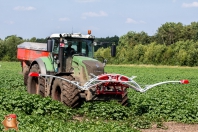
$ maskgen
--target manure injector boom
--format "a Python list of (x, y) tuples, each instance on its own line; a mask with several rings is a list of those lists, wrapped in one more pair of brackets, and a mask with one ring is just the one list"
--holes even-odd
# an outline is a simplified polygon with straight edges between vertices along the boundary
[[(48, 39), (47, 44), (43, 43), (39, 43), (25, 42), (19, 45), (18, 44), (17, 57), (21, 62), (22, 69), (24, 78), (24, 83), (27, 87), (28, 93), (33, 94), (38, 94), (44, 97), (50, 96), (52, 99), (60, 101), (64, 104), (68, 106), (73, 108), (79, 106), (82, 101), (103, 100), (116, 100), (123, 105), (127, 105), (127, 88), (131, 88), (139, 92), (144, 92), (156, 86), (164, 84), (171, 83), (187, 84), (190, 82), (187, 80), (173, 81), (166, 81), (146, 86), (144, 89), (138, 83), (134, 81), (135, 76), (131, 77), (132, 78), (119, 74), (108, 74), (104, 72), (104, 68), (106, 64), (104, 57), (102, 62), (96, 59), (102, 57), (94, 57), (94, 47), (98, 44), (94, 41), (95, 37), (92, 35), (90, 30), (88, 30), (88, 34), (84, 35), (79, 33), (71, 34), (67, 33), (57, 34), (52, 34)], [(116, 56), (116, 46), (112, 44), (111, 51), (111, 56), (114, 57)]]

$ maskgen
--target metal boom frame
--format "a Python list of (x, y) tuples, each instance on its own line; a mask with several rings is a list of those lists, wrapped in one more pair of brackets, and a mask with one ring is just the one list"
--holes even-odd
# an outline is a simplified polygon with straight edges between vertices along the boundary
[[(57, 76), (52, 75), (40, 74), (39, 74), (35, 72), (31, 72), (30, 74), (29, 72), (29, 76), (40, 77), (38, 76), (45, 77), (47, 79), (48, 77), (57, 78), (68, 82), (71, 83), (81, 90), (89, 90), (91, 88), (99, 86), (99, 85), (107, 83), (107, 84), (112, 83), (117, 84), (119, 86), (123, 86), (129, 88), (131, 88), (137, 91), (142, 93), (147, 91), (148, 90), (152, 88), (163, 84), (174, 83), (184, 84), (188, 84), (189, 82), (188, 80), (172, 81), (165, 81), (157, 83), (150, 85), (145, 86), (145, 88), (142, 88), (135, 80), (134, 82), (134, 78), (136, 78), (136, 76), (133, 76), (130, 78), (126, 76), (119, 74), (104, 74), (97, 76), (90, 74), (94, 77), (91, 79), (82, 86), (79, 85), (79, 82), (75, 81), (71, 81), (67, 79)], [(117, 94), (123, 94), (118, 92), (117, 92)]]

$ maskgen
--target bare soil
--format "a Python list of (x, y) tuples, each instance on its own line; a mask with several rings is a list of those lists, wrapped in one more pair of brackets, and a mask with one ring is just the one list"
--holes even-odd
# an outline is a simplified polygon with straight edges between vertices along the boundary
[(152, 128), (148, 129), (141, 129), (142, 132), (198, 132), (198, 124), (187, 124), (172, 122), (167, 122), (163, 123), (163, 128), (157, 128), (157, 125), (153, 125)]
[[(170, 122), (165, 122), (163, 123), (161, 128), (157, 128), (157, 125), (156, 124), (151, 127), (153, 128), (145, 129), (140, 129), (141, 132), (198, 132), (198, 124), (186, 124), (182, 123)], [(75, 120), (82, 121), (83, 119), (83, 117), (79, 116), (74, 116), (73, 119)]]

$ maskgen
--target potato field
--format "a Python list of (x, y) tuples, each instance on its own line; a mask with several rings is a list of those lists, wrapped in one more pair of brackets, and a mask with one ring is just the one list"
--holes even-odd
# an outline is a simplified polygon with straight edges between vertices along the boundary
[[(122, 106), (115, 101), (105, 102), (85, 102), (79, 109), (71, 109), (59, 102), (55, 101), (48, 97), (47, 98), (43, 98), (38, 95), (31, 95), (26, 92), (26, 88), (23, 83), (23, 79), (19, 62), (0, 62), (0, 121), (4, 121), (4, 116), (12, 113), (17, 114), (17, 119), (19, 123), (18, 127), (20, 132), (140, 132), (144, 129), (148, 129), (155, 123), (159, 129), (164, 129), (163, 122), (182, 122), (186, 124), (198, 124), (198, 67), (181, 67), (159, 66), (137, 66), (107, 65), (105, 69), (106, 73), (119, 73), (130, 77), (133, 76), (137, 76), (134, 80), (143, 87), (146, 85), (153, 84), (158, 82), (188, 79), (190, 83), (188, 84), (166, 84), (155, 87), (149, 90), (144, 93), (140, 93), (132, 89), (128, 89), (129, 106)], [(0, 127), (0, 131), (4, 129), (4, 127), (1, 123)], [(13, 128), (8, 131), (15, 131)]]

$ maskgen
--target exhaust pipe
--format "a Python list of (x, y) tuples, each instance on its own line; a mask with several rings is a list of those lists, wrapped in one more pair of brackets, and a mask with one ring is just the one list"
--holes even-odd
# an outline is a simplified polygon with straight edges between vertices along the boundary
[(60, 33), (60, 39), (59, 52), (58, 56), (59, 60), (59, 67), (58, 72), (60, 72), (58, 73), (63, 72), (63, 61), (64, 51), (65, 43), (64, 45), (64, 40), (62, 40), (62, 36)]

